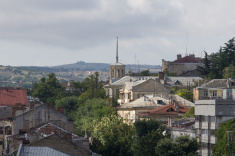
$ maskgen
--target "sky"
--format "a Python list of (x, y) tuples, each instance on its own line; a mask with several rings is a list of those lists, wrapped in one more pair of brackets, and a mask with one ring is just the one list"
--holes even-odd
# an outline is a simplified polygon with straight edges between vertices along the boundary
[(0, 11), (0, 65), (23, 66), (51, 66), (74, 63), (80, 61), (102, 63), (114, 63), (116, 55), (116, 37), (118, 37), (119, 47), (119, 62), (126, 64), (139, 64), (162, 65), (162, 59), (170, 61), (174, 61), (177, 54), (194, 54), (198, 57), (204, 56), (203, 51), (207, 51), (208, 53), (217, 52), (226, 42), (234, 37), (235, 25), (235, 12), (234, 8), (235, 4), (235, 0), (147, 0), (9, 0), (1, 0)]

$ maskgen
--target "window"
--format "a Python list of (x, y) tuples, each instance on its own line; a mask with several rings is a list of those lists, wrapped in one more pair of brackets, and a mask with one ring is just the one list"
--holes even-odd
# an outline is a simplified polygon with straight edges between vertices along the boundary
[(208, 91), (206, 89), (204, 92), (204, 97), (208, 97)]
[(217, 91), (213, 91), (213, 97), (217, 97)]
[(199, 121), (199, 116), (196, 115), (195, 117), (195, 121)]
[(202, 116), (202, 121), (204, 122), (208, 122), (209, 121), (209, 117), (207, 116)]
[(211, 116), (211, 122), (217, 123), (216, 122), (216, 117), (215, 116)]
[(215, 136), (216, 134), (216, 130), (210, 130), (211, 134), (211, 135)]
[(208, 135), (209, 133), (208, 129), (203, 129), (202, 131), (202, 135)]

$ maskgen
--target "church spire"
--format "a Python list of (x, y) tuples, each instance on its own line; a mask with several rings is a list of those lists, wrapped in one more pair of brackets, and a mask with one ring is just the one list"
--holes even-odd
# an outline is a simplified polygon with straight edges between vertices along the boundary
[(118, 36), (117, 38), (117, 43), (116, 47), (117, 45), (116, 50), (116, 63), (118, 63)]

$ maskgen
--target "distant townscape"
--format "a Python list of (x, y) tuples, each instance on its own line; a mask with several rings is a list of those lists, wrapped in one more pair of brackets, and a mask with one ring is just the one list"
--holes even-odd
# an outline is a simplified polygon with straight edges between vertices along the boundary
[(116, 61), (112, 64), (98, 63), (87, 63), (80, 61), (74, 64), (63, 65), (51, 67), (22, 67), (0, 66), (0, 73), (0, 155), (18, 156), (37, 155), (78, 156), (118, 156), (122, 155), (135, 156), (192, 156), (197, 155), (208, 156), (235, 155), (235, 149), (235, 38), (233, 38), (216, 52), (209, 55), (205, 50), (203, 59), (187, 52), (185, 55), (179, 54), (175, 56), (175, 60), (169, 60), (162, 59), (161, 65), (126, 65), (119, 62), (118, 43), (117, 39)]

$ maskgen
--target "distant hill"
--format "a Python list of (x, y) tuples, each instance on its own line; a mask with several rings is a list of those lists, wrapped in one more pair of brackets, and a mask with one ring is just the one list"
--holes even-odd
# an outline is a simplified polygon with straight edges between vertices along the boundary
[[(99, 71), (108, 72), (109, 70), (109, 65), (111, 64), (103, 63), (87, 63), (82, 61), (78, 61), (77, 63), (62, 65), (50, 67), (50, 68), (54, 68), (64, 70), (68, 69), (70, 70), (87, 71)], [(157, 72), (162, 69), (160, 65), (141, 65), (127, 64), (126, 67), (126, 71), (130, 71), (129, 70), (136, 72), (144, 70), (150, 69), (151, 72)]]

